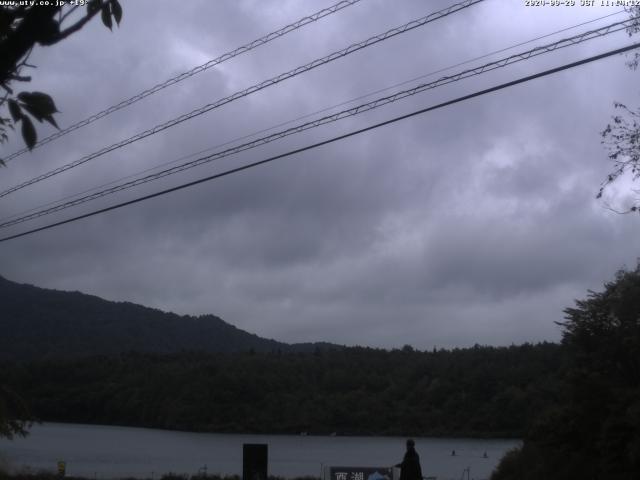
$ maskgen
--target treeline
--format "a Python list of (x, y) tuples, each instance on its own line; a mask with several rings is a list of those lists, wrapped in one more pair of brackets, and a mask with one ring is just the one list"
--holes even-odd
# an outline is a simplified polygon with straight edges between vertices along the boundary
[(0, 366), (0, 380), (22, 393), (36, 418), (47, 421), (124, 425), (195, 431), (224, 432), (400, 435), (502, 437), (521, 437), (536, 413), (555, 404), (566, 353), (558, 344), (544, 343), (499, 348), (477, 346), (473, 348), (419, 352), (408, 347), (391, 351), (363, 348), (327, 350), (318, 349), (313, 353), (248, 353), (218, 354), (186, 352), (168, 355), (133, 353), (113, 357), (99, 356), (81, 359), (26, 363), (5, 363)]

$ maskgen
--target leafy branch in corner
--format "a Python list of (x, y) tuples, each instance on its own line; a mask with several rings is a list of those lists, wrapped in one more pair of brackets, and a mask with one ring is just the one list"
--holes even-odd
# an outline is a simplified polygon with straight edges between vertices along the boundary
[[(122, 19), (122, 8), (118, 0), (89, 0), (83, 14), (79, 15), (80, 11), (78, 6), (65, 5), (61, 6), (22, 5), (0, 6), (0, 88), (5, 91), (0, 100), (0, 108), (7, 106), (9, 116), (0, 114), (0, 144), (8, 141), (10, 133), (20, 124), (20, 131), (27, 148), (33, 149), (38, 139), (33, 119), (41, 123), (45, 121), (58, 128), (54, 115), (58, 110), (52, 97), (46, 93), (36, 91), (15, 93), (13, 83), (18, 82), (29, 82), (32, 77), (22, 74), (23, 69), (35, 67), (27, 63), (30, 53), (36, 45), (45, 46), (52, 46), (80, 30), (94, 17), (99, 14), (104, 25), (111, 30), (114, 22), (119, 25)], [(5, 165), (1, 158), (0, 164)]]

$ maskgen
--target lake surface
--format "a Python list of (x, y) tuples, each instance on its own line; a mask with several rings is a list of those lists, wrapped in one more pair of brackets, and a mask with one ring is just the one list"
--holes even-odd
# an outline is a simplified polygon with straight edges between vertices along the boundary
[[(34, 425), (28, 437), (12, 440), (0, 439), (0, 466), (4, 464), (14, 471), (24, 468), (55, 471), (57, 460), (65, 460), (67, 474), (102, 479), (123, 477), (156, 478), (167, 472), (195, 474), (205, 466), (210, 474), (242, 474), (242, 444), (247, 443), (268, 443), (269, 474), (283, 477), (310, 476), (320, 477), (323, 468), (331, 466), (391, 466), (401, 461), (405, 450), (405, 438), (393, 437), (342, 437), (274, 435), (214, 434), (169, 431), (139, 428), (49, 423)], [(424, 476), (437, 476), (438, 480), (447, 479), (461, 479), (464, 469), (470, 468), (470, 479), (487, 479), (505, 452), (519, 444), (518, 440), (494, 440), (415, 438), (417, 451), (420, 455)], [(457, 455), (450, 455), (454, 449)]]

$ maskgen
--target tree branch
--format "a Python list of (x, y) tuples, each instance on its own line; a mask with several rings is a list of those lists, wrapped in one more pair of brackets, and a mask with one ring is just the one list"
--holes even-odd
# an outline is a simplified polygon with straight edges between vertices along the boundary
[[(88, 12), (85, 16), (74, 24), (62, 31), (61, 31), (56, 35), (52, 37), (53, 43), (56, 43), (83, 28), (83, 26), (87, 23), (99, 12), (100, 12), (101, 8), (95, 8), (92, 12)], [(102, 8), (103, 3), (101, 3)]]
[(42, 38), (43, 32), (43, 26), (50, 26), (51, 22), (55, 23), (55, 16), (61, 7), (38, 6), (27, 11), (23, 19), (17, 27), (5, 40), (0, 43), (0, 84), (5, 84), (11, 74), (15, 72), (15, 67), (33, 46)]
[(20, 81), (25, 82), (30, 82), (31, 80), (31, 76), (12, 75), (10, 75), (9, 79), (12, 80)]
[(80, 7), (77, 5), (75, 5), (63, 15), (62, 14), (59, 21), (59, 25), (61, 25), (64, 20), (76, 10), (76, 9)]

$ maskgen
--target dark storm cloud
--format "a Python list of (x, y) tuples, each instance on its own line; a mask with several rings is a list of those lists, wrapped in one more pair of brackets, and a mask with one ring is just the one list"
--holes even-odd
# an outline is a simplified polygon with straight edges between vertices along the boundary
[[(284, 341), (330, 341), (390, 347), (409, 343), (421, 348), (558, 339), (562, 309), (608, 279), (617, 268), (635, 263), (639, 227), (635, 218), (615, 216), (593, 198), (608, 167), (598, 134), (608, 120), (614, 100), (638, 102), (637, 77), (617, 58), (460, 104), (217, 181), (1, 245), (2, 276), (43, 286), (83, 291), (117, 300), (129, 300), (182, 313), (213, 313), (244, 329)], [(86, 165), (1, 200), (0, 211), (3, 216), (148, 168), (469, 58), (608, 13), (603, 10), (529, 10), (517, 3), (490, 1), (452, 17), (328, 65), (95, 160)], [(39, 65), (32, 88), (52, 92), (62, 112), (60, 122), (66, 125), (332, 2), (184, 2), (137, 2), (127, 6), (122, 27), (111, 33), (96, 21), (64, 43), (35, 53), (34, 62)], [(10, 164), (2, 173), (0, 187), (6, 187), (332, 51), (444, 6), (447, 2), (364, 2), (164, 91)], [(73, 211), (79, 213), (305, 145), (403, 113), (624, 43), (626, 36), (589, 44), (411, 98), (403, 103), (281, 141)], [(618, 188), (610, 193), (617, 200), (626, 193)]]

